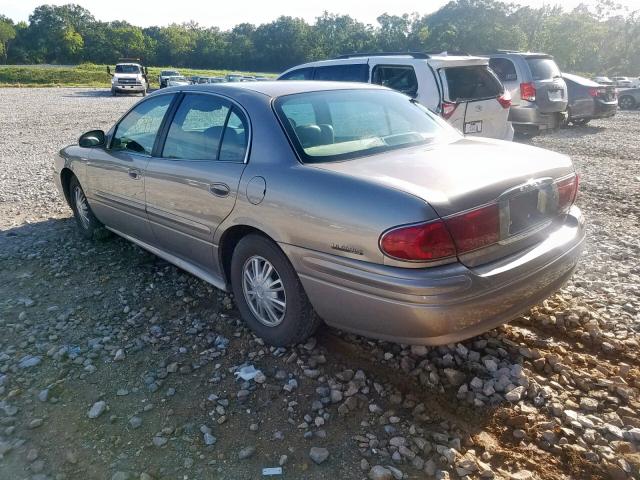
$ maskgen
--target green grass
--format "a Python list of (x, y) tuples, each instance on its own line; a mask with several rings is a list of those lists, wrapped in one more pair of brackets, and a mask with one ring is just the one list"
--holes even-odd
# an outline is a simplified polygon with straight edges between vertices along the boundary
[[(66, 66), (38, 65), (32, 66), (10, 65), (0, 65), (0, 87), (55, 87), (59, 86), (72, 87), (110, 87), (110, 77), (106, 71), (106, 65), (83, 64), (76, 66)], [(200, 75), (205, 76), (223, 76), (229, 73), (240, 73), (250, 75), (262, 75), (270, 77), (274, 74), (263, 74), (252, 72), (241, 72), (225, 70), (207, 70), (165, 67), (148, 67), (148, 76), (151, 88), (158, 88), (157, 80), (160, 71), (170, 69), (177, 70), (184, 76)], [(112, 72), (115, 66), (111, 65)]]

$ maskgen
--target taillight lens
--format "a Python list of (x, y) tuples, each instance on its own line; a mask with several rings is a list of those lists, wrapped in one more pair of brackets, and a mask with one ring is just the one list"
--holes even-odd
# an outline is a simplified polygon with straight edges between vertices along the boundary
[(567, 212), (573, 204), (577, 196), (579, 185), (579, 177), (575, 174), (571, 177), (560, 181), (556, 183), (558, 202), (558, 210), (561, 212)]
[(385, 233), (380, 240), (380, 247), (385, 254), (396, 259), (414, 261), (431, 261), (456, 255), (455, 247), (446, 226), (441, 219), (436, 221), (415, 225), (396, 228)]
[(442, 102), (441, 113), (442, 117), (447, 120), (452, 116), (456, 109), (458, 105), (457, 103), (449, 102)]
[(498, 101), (503, 108), (506, 109), (510, 108), (512, 103), (511, 93), (507, 90), (505, 90), (502, 95), (497, 98)]
[(536, 90), (534, 84), (530, 82), (526, 83), (520, 83), (520, 93), (521, 99), (533, 102), (536, 100)]
[(605, 94), (606, 93), (606, 89), (602, 88), (592, 87), (593, 88), (589, 88), (588, 92), (590, 96), (595, 97), (597, 97)]
[(500, 237), (500, 229), (499, 206), (495, 203), (460, 214), (446, 218), (445, 221), (459, 254), (474, 250), (496, 243)]

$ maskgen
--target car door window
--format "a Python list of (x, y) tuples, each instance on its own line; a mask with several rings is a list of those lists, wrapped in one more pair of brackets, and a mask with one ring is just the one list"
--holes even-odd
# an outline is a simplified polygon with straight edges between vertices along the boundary
[(227, 123), (225, 127), (218, 160), (230, 162), (244, 162), (248, 140), (248, 123), (244, 116), (234, 107), (229, 115)]
[(151, 155), (156, 137), (164, 117), (174, 97), (173, 94), (165, 94), (150, 98), (142, 102), (132, 109), (120, 122), (116, 128), (111, 144), (111, 149), (115, 151), (128, 151), (142, 154)]
[(372, 74), (372, 83), (388, 87), (406, 94), (412, 97), (417, 96), (418, 86), (418, 81), (413, 67), (409, 66), (395, 65), (391, 66), (387, 65), (378, 65), (374, 67)]
[(278, 80), (311, 80), (313, 76), (313, 68), (302, 68), (300, 69), (294, 70), (283, 75)]
[(201, 94), (187, 94), (182, 101), (175, 114), (167, 135), (162, 154), (163, 158), (193, 160), (217, 160), (223, 131), (229, 115), (231, 106), (228, 101), (217, 96)]
[(515, 66), (511, 60), (504, 58), (491, 58), (489, 61), (489, 66), (495, 73), (502, 82), (513, 81), (517, 81), (517, 74)]
[(368, 82), (369, 69), (368, 64), (349, 64), (345, 65), (335, 65), (319, 67), (315, 67), (314, 80), (353, 82)]

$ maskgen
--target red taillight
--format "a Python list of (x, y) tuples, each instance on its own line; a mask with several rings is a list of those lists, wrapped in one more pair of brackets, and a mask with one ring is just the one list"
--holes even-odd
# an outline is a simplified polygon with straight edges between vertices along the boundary
[(492, 204), (444, 219), (450, 232), (459, 254), (474, 250), (496, 243), (500, 237), (500, 225), (499, 208), (497, 204)]
[(560, 181), (556, 183), (558, 202), (558, 210), (561, 212), (567, 212), (574, 202), (578, 193), (579, 183), (579, 177), (575, 174), (571, 177)]
[(396, 259), (414, 261), (430, 261), (454, 256), (456, 252), (452, 239), (443, 221), (439, 220), (417, 225), (401, 227), (384, 233), (380, 241), (380, 247), (385, 254)]
[(526, 83), (520, 83), (520, 93), (521, 99), (533, 102), (536, 100), (536, 90), (534, 84), (530, 82)]
[(607, 89), (602, 88), (592, 87), (593, 88), (589, 88), (588, 92), (590, 96), (595, 97), (605, 94), (606, 90)]
[(512, 100), (510, 92), (507, 90), (505, 90), (502, 95), (497, 98), (498, 101), (503, 108), (506, 109), (510, 108), (512, 104)]
[(441, 110), (441, 114), (443, 118), (448, 120), (452, 115), (456, 109), (458, 105), (457, 103), (449, 102), (442, 102)]

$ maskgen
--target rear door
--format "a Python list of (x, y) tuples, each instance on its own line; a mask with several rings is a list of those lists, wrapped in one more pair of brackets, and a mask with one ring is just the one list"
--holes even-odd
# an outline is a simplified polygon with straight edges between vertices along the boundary
[(214, 255), (213, 236), (218, 226), (231, 212), (235, 204), (240, 178), (245, 167), (250, 133), (249, 121), (240, 107), (223, 97), (206, 93), (185, 93), (170, 124), (165, 127), (166, 136), (158, 148), (159, 154), (148, 162), (146, 177), (146, 193), (147, 213), (158, 245), (164, 250), (173, 255), (209, 272), (217, 273), (217, 262)]
[(445, 100), (456, 105), (455, 109), (447, 120), (466, 135), (503, 139), (507, 138), (509, 108), (502, 105), (498, 99), (504, 92), (504, 88), (499, 80), (486, 64), (439, 68), (438, 70), (444, 89)]
[(536, 90), (536, 103), (541, 113), (548, 113), (561, 112), (566, 109), (568, 100), (566, 85), (561, 76), (560, 70), (552, 57), (544, 55), (526, 56), (526, 62), (529, 68), (531, 76), (531, 80)]

